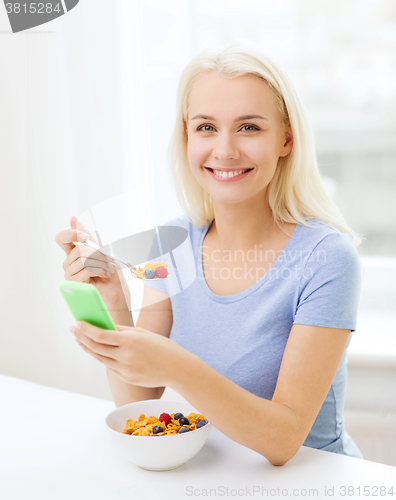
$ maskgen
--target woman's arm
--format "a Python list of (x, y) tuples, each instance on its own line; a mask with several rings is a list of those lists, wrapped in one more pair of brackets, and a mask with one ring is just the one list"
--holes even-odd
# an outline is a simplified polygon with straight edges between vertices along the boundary
[[(148, 287), (144, 287), (143, 302), (138, 318), (136, 326), (157, 333), (162, 336), (169, 337), (172, 325), (172, 313), (171, 302), (167, 294), (158, 291)], [(128, 383), (124, 381), (112, 370), (106, 367), (106, 372), (110, 388), (116, 408), (132, 402), (151, 399), (160, 399), (166, 387), (144, 387)], [(109, 311), (116, 325), (134, 326), (132, 314), (128, 309), (126, 302), (126, 301), (113, 308)]]
[(118, 404), (126, 404), (135, 396), (136, 386), (144, 388), (172, 387), (209, 419), (220, 431), (235, 441), (260, 453), (274, 465), (283, 465), (295, 455), (305, 440), (318, 414), (332, 383), (350, 335), (350, 330), (294, 324), (291, 330), (282, 361), (275, 390), (271, 401), (257, 396), (247, 391), (214, 370), (197, 356), (164, 336), (145, 329), (119, 325), (116, 332), (99, 328), (83, 321), (73, 331), (85, 351), (116, 372), (129, 384), (133, 384), (130, 390), (121, 388)]
[(317, 416), (331, 385), (348, 341), (350, 330), (320, 327), (295, 324), (292, 328), (285, 350), (279, 374), (276, 388), (271, 401), (252, 394), (218, 373), (196, 356), (190, 353), (178, 358), (178, 364), (173, 371), (173, 378), (169, 384), (213, 423), (217, 428), (231, 439), (260, 453), (274, 465), (283, 465), (295, 455), (304, 442)]

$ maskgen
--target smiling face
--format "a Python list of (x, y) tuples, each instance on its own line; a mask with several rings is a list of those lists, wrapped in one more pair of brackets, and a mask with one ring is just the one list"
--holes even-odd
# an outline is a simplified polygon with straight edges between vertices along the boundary
[[(188, 116), (188, 156), (191, 170), (199, 183), (211, 196), (214, 203), (239, 203), (256, 196), (263, 200), (269, 183), (275, 172), (279, 157), (288, 155), (292, 148), (292, 139), (286, 139), (285, 130), (291, 130), (289, 125), (285, 128), (274, 97), (265, 81), (253, 75), (244, 75), (229, 79), (214, 72), (200, 75), (190, 90)], [(238, 172), (248, 169), (249, 171), (231, 178), (225, 172), (231, 171)]]

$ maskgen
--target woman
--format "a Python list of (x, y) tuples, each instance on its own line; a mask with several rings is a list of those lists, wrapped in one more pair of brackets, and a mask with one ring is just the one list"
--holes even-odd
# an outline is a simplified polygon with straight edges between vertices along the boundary
[(170, 164), (179, 200), (185, 215), (167, 223), (187, 228), (189, 232), (196, 264), (197, 278), (190, 286), (170, 299), (164, 282), (147, 283), (136, 328), (127, 306), (129, 298), (125, 281), (116, 272), (107, 277), (105, 258), (97, 261), (97, 268), (84, 268), (85, 259), (92, 253), (88, 247), (73, 245), (84, 229), (73, 216), (70, 229), (57, 234), (57, 241), (68, 255), (63, 265), (66, 279), (89, 282), (97, 287), (117, 324), (118, 332), (106, 331), (82, 322), (80, 328), (71, 328), (83, 349), (106, 366), (110, 387), (117, 406), (144, 399), (160, 398), (166, 385), (173, 388), (193, 405), (227, 436), (263, 455), (274, 465), (284, 465), (303, 445), (361, 458), (361, 453), (344, 428), (343, 410), (346, 379), (346, 349), (355, 330), (360, 284), (360, 263), (355, 247), (361, 240), (346, 224), (340, 212), (325, 192), (318, 172), (312, 130), (300, 99), (284, 71), (252, 45), (232, 44), (217, 50), (203, 52), (192, 60), (183, 71), (178, 89), (176, 122), (170, 146)]

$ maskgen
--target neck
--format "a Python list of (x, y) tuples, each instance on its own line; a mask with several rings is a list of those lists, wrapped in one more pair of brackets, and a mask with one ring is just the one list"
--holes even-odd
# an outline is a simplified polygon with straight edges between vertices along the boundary
[(237, 204), (227, 203), (219, 203), (213, 200), (213, 205), (215, 218), (209, 230), (217, 245), (220, 250), (248, 250), (261, 243), (269, 243), (273, 238), (275, 234), (275, 222), (271, 210), (267, 201), (260, 192), (260, 197), (256, 197)]

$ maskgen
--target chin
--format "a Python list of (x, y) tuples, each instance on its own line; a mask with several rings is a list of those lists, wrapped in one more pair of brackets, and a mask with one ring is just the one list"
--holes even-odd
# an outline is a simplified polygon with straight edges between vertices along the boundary
[(249, 199), (249, 196), (234, 195), (233, 196), (230, 192), (226, 197), (225, 195), (221, 195), (207, 191), (210, 195), (212, 200), (217, 203), (232, 204), (233, 204), (241, 203)]

